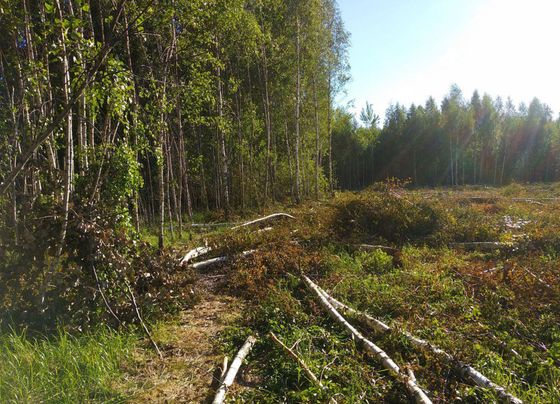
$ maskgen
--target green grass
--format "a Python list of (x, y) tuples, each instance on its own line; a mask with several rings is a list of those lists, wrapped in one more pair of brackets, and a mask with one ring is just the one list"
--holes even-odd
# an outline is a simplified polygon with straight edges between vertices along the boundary
[(54, 338), (30, 338), (25, 335), (13, 331), (0, 334), (0, 403), (45, 403), (124, 402), (126, 398), (119, 391), (118, 381), (121, 374), (121, 365), (130, 354), (137, 338), (131, 333), (117, 333), (103, 328), (93, 332), (75, 337), (62, 331)]

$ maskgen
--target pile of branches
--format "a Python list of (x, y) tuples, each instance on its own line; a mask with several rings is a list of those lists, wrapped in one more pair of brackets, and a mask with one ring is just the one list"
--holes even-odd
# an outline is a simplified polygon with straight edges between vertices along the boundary
[(38, 220), (30, 221), (34, 240), (21, 247), (12, 246), (3, 249), (4, 258), (0, 274), (0, 324), (36, 329), (42, 331), (54, 329), (58, 324), (81, 330), (94, 324), (103, 323), (115, 327), (139, 322), (139, 311), (144, 318), (155, 318), (193, 305), (196, 299), (194, 287), (194, 273), (190, 270), (179, 266), (175, 255), (170, 251), (160, 251), (138, 239), (129, 228), (115, 226), (114, 218), (90, 206), (79, 211), (75, 208), (70, 213), (67, 235), (59, 261), (55, 263), (54, 248), (61, 224), (56, 221)]

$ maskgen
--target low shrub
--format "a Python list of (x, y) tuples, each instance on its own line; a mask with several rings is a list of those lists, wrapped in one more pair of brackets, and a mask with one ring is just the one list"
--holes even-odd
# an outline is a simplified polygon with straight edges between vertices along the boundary
[(381, 192), (365, 192), (358, 195), (354, 195), (340, 204), (332, 226), (337, 229), (340, 237), (345, 238), (379, 238), (394, 243), (401, 244), (405, 242), (421, 240), (434, 235), (441, 226), (443, 217), (442, 213), (423, 201), (415, 201), (393, 190)]

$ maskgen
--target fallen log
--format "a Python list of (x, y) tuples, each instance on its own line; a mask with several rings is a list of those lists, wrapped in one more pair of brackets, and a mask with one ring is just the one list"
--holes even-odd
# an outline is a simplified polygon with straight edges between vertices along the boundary
[(227, 392), (229, 388), (233, 383), (239, 369), (243, 361), (251, 350), (256, 341), (256, 337), (252, 336), (249, 336), (233, 360), (218, 389), (212, 404), (219, 404), (223, 403)]
[(182, 259), (180, 263), (181, 265), (186, 264), (191, 260), (208, 253), (213, 250), (212, 249), (211, 247), (197, 247), (187, 252), (185, 256)]
[(522, 404), (521, 400), (506, 391), (505, 388), (494, 383), (481, 373), (469, 365), (456, 360), (452, 355), (423, 339), (416, 337), (407, 331), (397, 330), (363, 312), (356, 310), (337, 300), (331, 296), (319, 286), (310, 281), (317, 289), (327, 301), (340, 310), (346, 312), (362, 321), (373, 330), (381, 333), (396, 332), (407, 338), (412, 345), (427, 350), (451, 363), (460, 376), (475, 383), (476, 385), (493, 390), (500, 398), (510, 403), (517, 404)]
[(380, 361), (386, 369), (390, 371), (397, 379), (404, 383), (408, 391), (415, 399), (419, 403), (433, 403), (424, 392), (410, 376), (403, 372), (399, 366), (388, 356), (386, 352), (369, 340), (364, 337), (360, 332), (349, 323), (325, 297), (318, 288), (305, 274), (303, 277), (308, 287), (315, 292), (318, 297), (321, 304), (334, 320), (341, 324), (351, 335), (363, 345), (366, 350)]
[(289, 214), (285, 213), (276, 213), (257, 219), (238, 225), (231, 228), (233, 230), (243, 227), (249, 226), (258, 223), (267, 221), (271, 219), (279, 217), (283, 217), (293, 219), (295, 219), (295, 217)]
[(190, 226), (193, 227), (205, 228), (206, 227), (223, 227), (235, 225), (238, 223), (191, 223)]
[(358, 250), (370, 252), (371, 251), (380, 250), (387, 253), (391, 255), (399, 252), (397, 248), (381, 245), (360, 244), (356, 246)]
[[(232, 258), (229, 256), (220, 256), (196, 263), (192, 264), (192, 268), (199, 270), (216, 264), (223, 263), (227, 261)], [(242, 253), (238, 256), (245, 257), (255, 252), (257, 250), (249, 250)]]
[(266, 227), (258, 230), (257, 233), (261, 233), (271, 231), (273, 230), (273, 227), (269, 227), (271, 226), (267, 227)]
[(193, 268), (199, 270), (220, 263), (226, 262), (229, 258), (229, 256), (222, 256), (214, 258), (213, 258), (193, 264), (192, 266)]

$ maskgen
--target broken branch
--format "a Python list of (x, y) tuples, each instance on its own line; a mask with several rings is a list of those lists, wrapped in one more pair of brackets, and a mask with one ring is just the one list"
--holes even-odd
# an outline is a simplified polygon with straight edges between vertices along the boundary
[(295, 360), (302, 369), (309, 379), (309, 380), (323, 388), (322, 384), (301, 358), (291, 349), (287, 346), (271, 331), (269, 333), (270, 338), (286, 352), (289, 356)]

